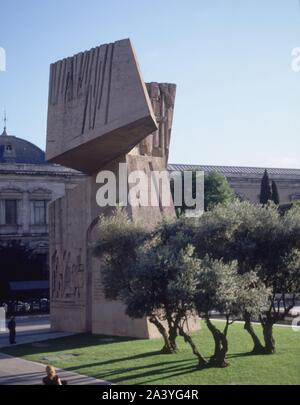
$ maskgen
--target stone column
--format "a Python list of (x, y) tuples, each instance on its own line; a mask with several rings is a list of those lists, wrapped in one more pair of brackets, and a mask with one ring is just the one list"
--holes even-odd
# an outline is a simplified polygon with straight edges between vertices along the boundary
[(32, 219), (31, 210), (29, 196), (29, 192), (24, 192), (22, 196), (22, 209), (20, 215), (20, 219), (21, 219), (20, 223), (22, 224), (22, 233), (27, 233), (30, 231), (31, 217)]

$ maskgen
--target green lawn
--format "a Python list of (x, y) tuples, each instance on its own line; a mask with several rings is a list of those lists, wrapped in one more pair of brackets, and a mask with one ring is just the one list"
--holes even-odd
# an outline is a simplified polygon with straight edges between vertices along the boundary
[[(300, 332), (294, 332), (290, 328), (280, 327), (275, 327), (275, 335), (277, 346), (277, 353), (273, 355), (257, 356), (249, 355), (252, 345), (247, 333), (243, 329), (243, 325), (237, 323), (230, 327), (229, 336), (229, 352), (227, 358), (230, 365), (227, 369), (212, 369), (198, 370), (196, 366), (197, 362), (190, 349), (181, 338), (177, 338), (180, 350), (176, 355), (163, 355), (159, 353), (162, 343), (161, 339), (151, 340), (142, 340), (119, 338), (110, 338), (101, 336), (79, 335), (48, 341), (44, 347), (36, 347), (31, 344), (1, 350), (4, 352), (18, 357), (43, 363), (50, 363), (58, 367), (110, 381), (119, 384), (263, 384), (300, 384)], [(203, 323), (202, 330), (194, 335), (195, 341), (205, 356), (209, 356), (213, 350), (212, 338)]]

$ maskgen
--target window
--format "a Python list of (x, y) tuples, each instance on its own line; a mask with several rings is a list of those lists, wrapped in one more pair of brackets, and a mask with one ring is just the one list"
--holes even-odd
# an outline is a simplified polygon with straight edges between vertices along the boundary
[(33, 202), (34, 212), (34, 224), (37, 225), (42, 225), (46, 224), (46, 201), (44, 200), (37, 200)]
[(12, 151), (12, 146), (8, 144), (8, 146), (7, 144), (5, 148), (6, 150), (7, 151)]
[(8, 225), (16, 225), (17, 223), (17, 200), (5, 200), (5, 224)]

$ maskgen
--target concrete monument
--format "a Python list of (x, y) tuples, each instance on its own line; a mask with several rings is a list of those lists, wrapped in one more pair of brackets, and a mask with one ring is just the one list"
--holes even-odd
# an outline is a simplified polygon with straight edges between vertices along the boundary
[(156, 124), (145, 85), (142, 79), (133, 49), (129, 40), (122, 40), (114, 43), (100, 46), (66, 59), (57, 62), (51, 65), (50, 76), (47, 141), (46, 156), (47, 160), (89, 173), (95, 172), (102, 166), (122, 153), (126, 153), (141, 140), (156, 129)]
[[(58, 330), (149, 338), (159, 336), (158, 331), (147, 319), (134, 320), (125, 315), (121, 302), (105, 300), (101, 282), (100, 261), (92, 255), (92, 247), (98, 236), (97, 222), (100, 214), (111, 215), (113, 207), (100, 207), (96, 202), (96, 194), (99, 186), (96, 182), (98, 171), (108, 170), (118, 174), (120, 163), (127, 163), (128, 174), (135, 170), (143, 171), (149, 178), (153, 171), (166, 170), (168, 158), (176, 88), (173, 84), (144, 83), (129, 39), (111, 44), (102, 46), (51, 65), (47, 137), (47, 157), (52, 161), (72, 168), (79, 169), (90, 175), (75, 188), (67, 191), (65, 196), (53, 202), (50, 206), (49, 217), (50, 221), (50, 246), (51, 324), (53, 329)], [(129, 205), (125, 208), (133, 221), (140, 221), (145, 227), (152, 228), (165, 216), (175, 216), (175, 211), (171, 204), (168, 208), (159, 203), (158, 206), (140, 206), (134, 207)], [(197, 320), (191, 319), (189, 329), (197, 329)]]

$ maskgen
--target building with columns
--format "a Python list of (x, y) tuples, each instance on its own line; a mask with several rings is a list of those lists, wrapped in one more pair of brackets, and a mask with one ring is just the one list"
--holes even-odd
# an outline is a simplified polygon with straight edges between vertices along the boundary
[(31, 249), (37, 254), (41, 256), (41, 279), (47, 277), (48, 267), (48, 203), (64, 195), (67, 189), (75, 186), (84, 176), (80, 173), (58, 165), (48, 164), (45, 160), (45, 155), (43, 151), (33, 144), (23, 139), (8, 134), (5, 126), (3, 131), (0, 135), (0, 243), (3, 247), (13, 241), (18, 241), (23, 245)]

